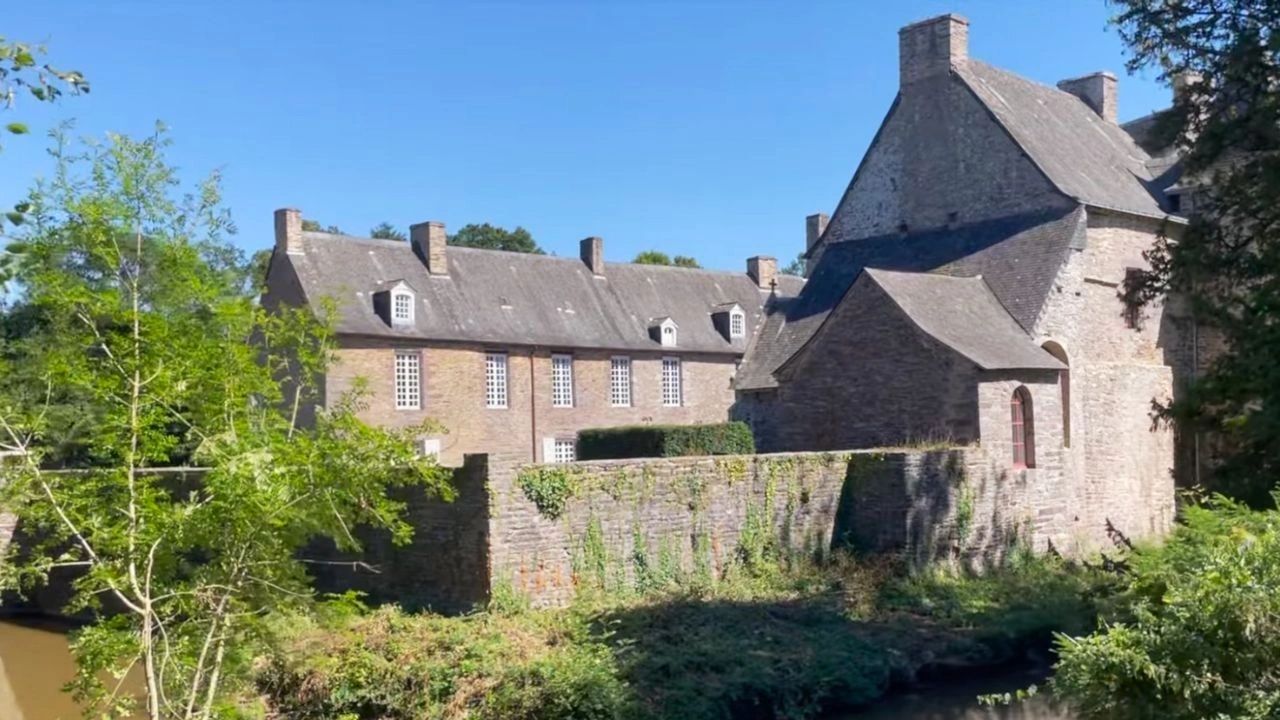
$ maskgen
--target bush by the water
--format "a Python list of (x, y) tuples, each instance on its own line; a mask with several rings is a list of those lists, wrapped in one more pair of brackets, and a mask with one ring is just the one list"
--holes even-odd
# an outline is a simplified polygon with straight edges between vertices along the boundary
[[(1101, 576), (1054, 560), (1024, 557), (979, 577), (942, 569), (916, 576), (886, 559), (858, 560), (840, 552), (823, 562), (774, 558), (770, 567), (748, 570), (733, 564), (710, 582), (691, 571), (655, 588), (605, 591), (584, 588), (570, 608), (534, 611), (506, 591), (486, 609), (467, 616), (408, 615), (392, 607), (328, 621), (291, 620), (272, 654), (260, 664), (259, 687), (273, 711), (290, 718), (486, 719), (642, 719), (813, 718), (824, 712), (866, 704), (882, 696), (894, 678), (905, 679), (932, 665), (977, 666), (1010, 660), (1026, 644), (1054, 630), (1073, 630), (1091, 621)], [(1022, 619), (1010, 626), (1007, 612)]]
[(1056, 690), (1078, 704), (1087, 717), (1184, 720), (1207, 718), (1257, 719), (1280, 717), (1280, 510), (1254, 511), (1222, 497), (1206, 505), (1184, 507), (1180, 524), (1171, 539), (1161, 548), (1140, 550), (1129, 557), (1128, 587), (1100, 632), (1081, 638), (1062, 637), (1057, 647), (1061, 658), (1054, 682)]
[(625, 458), (752, 454), (755, 450), (753, 433), (744, 422), (686, 425), (648, 425), (590, 429), (579, 431), (577, 453), (580, 460), (621, 459)]

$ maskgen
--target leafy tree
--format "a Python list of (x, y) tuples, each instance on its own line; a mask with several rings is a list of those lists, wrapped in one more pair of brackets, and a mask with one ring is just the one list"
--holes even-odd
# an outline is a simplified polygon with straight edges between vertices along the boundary
[(383, 222), (369, 230), (371, 238), (394, 240), (404, 242), (408, 240), (404, 233), (387, 222)]
[[(239, 255), (223, 238), (229, 229), (215, 178), (179, 200), (174, 172), (165, 162), (163, 135), (139, 141), (113, 135), (107, 145), (60, 155), (55, 179), (31, 193), (32, 215), (16, 248), (24, 307), (40, 322), (5, 351), (0, 376), (21, 368), (33, 386), (0, 391), (0, 448), (13, 453), (0, 481), (0, 504), (39, 531), (25, 553), (0, 559), (4, 584), (28, 589), (59, 567), (80, 569), (69, 611), (96, 610), (94, 622), (74, 634), (72, 647), (79, 670), (73, 688), (95, 714), (120, 718), (132, 703), (115, 680), (135, 668), (145, 685), (145, 714), (150, 719), (227, 717), (229, 692), (242, 682), (255, 647), (268, 636), (270, 614), (278, 609), (307, 609), (312, 601), (302, 551), (313, 537), (328, 537), (346, 548), (358, 545), (350, 529), (360, 524), (386, 528), (402, 542), (411, 532), (388, 488), (413, 485), (447, 496), (446, 476), (433, 460), (417, 456), (410, 439), (426, 427), (386, 432), (358, 421), (359, 395), (341, 399), (304, 427), (297, 418), (314, 399), (334, 342), (324, 316), (300, 310), (268, 315), (246, 291)], [(49, 470), (50, 438), (67, 433), (73, 417), (48, 411), (50, 397), (69, 392), (95, 413), (82, 441), (91, 467), (72, 473)], [(159, 472), (184, 445), (207, 473), (192, 479)]]
[(647, 250), (637, 254), (631, 262), (638, 264), (660, 265), (692, 268), (696, 269), (702, 267), (694, 257), (679, 255), (672, 257), (663, 252), (655, 250)]
[(341, 230), (338, 226), (334, 225), (323, 226), (317, 221), (309, 219), (303, 219), (301, 225), (302, 231), (323, 232), (335, 234), (342, 234)]
[(647, 250), (639, 253), (633, 258), (632, 262), (636, 264), (663, 265), (672, 265), (672, 259), (666, 253), (655, 250)]
[[(0, 35), (0, 105), (7, 109), (13, 107), (19, 95), (28, 95), (38, 101), (53, 102), (67, 90), (74, 94), (89, 93), (89, 84), (82, 74), (76, 71), (56, 69), (41, 60), (46, 51), (43, 46), (9, 41)], [(25, 134), (30, 130), (22, 122), (10, 122), (4, 127), (10, 134)]]
[(515, 230), (509, 231), (503, 228), (484, 223), (484, 224), (468, 224), (449, 237), (448, 243), (455, 246), (499, 250), (537, 254), (545, 254), (528, 231), (522, 227), (516, 227)]
[(792, 261), (782, 268), (780, 272), (783, 274), (795, 276), (803, 276), (805, 272), (806, 262), (804, 253), (800, 252)]
[(1186, 148), (1186, 167), (1181, 184), (1193, 187), (1194, 216), (1179, 238), (1163, 238), (1148, 255), (1154, 271), (1126, 285), (1128, 300), (1139, 304), (1169, 295), (1186, 298), (1199, 324), (1221, 335), (1227, 349), (1188, 387), (1184, 397), (1161, 409), (1164, 417), (1213, 439), (1224, 462), (1213, 472), (1215, 487), (1258, 505), (1267, 505), (1280, 468), (1280, 340), (1280, 217), (1280, 95), (1280, 0), (1118, 0), (1119, 12), (1114, 22), (1132, 53), (1129, 69), (1155, 68), (1181, 88), (1174, 106), (1158, 123), (1162, 136)]

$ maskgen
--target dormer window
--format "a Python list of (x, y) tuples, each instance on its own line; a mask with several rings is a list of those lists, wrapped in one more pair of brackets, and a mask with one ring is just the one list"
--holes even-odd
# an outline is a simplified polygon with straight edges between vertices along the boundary
[(717, 332), (729, 342), (744, 338), (746, 334), (746, 316), (744, 311), (738, 303), (731, 302), (714, 306), (711, 313), (714, 326)]
[(403, 282), (399, 282), (390, 289), (390, 309), (391, 325), (396, 326), (406, 326), (414, 324), (414, 292)]
[(384, 289), (374, 292), (372, 296), (374, 312), (383, 322), (393, 327), (412, 327), (415, 322), (415, 293), (403, 280), (390, 282)]
[(674, 347), (677, 345), (678, 333), (678, 327), (674, 320), (668, 317), (658, 319), (651, 329), (651, 333), (654, 339), (658, 341), (662, 347)]

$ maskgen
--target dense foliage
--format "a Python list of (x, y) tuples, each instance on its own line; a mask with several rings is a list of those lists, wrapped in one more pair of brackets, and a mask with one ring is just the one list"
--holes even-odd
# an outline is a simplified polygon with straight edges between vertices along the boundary
[(720, 720), (737, 717), (806, 718), (875, 701), (896, 681), (906, 681), (931, 665), (984, 667), (1012, 660), (1056, 630), (1072, 630), (1091, 624), (1093, 601), (1108, 581), (1099, 575), (1023, 554), (979, 577), (938, 569), (921, 576), (904, 575), (889, 561), (859, 561), (839, 552), (822, 561), (773, 554), (751, 572), (735, 560), (714, 578), (678, 566), (658, 583), (637, 575), (635, 585), (603, 592), (585, 582), (570, 608), (533, 611), (507, 590), (486, 609), (464, 617), (410, 616), (390, 607), (364, 615), (294, 620), (260, 668), (258, 687), (274, 711), (301, 720), (342, 717), (404, 719), (418, 718)]
[(1094, 635), (1077, 639), (1062, 637), (1056, 687), (1091, 717), (1158, 718), (1172, 720), (1210, 718), (1264, 719), (1280, 716), (1280, 511), (1254, 511), (1220, 496), (1209, 505), (1186, 507), (1180, 527), (1165, 547), (1139, 552), (1131, 558), (1133, 576), (1119, 611)]
[(697, 269), (701, 267), (700, 263), (693, 257), (681, 255), (670, 256), (663, 252), (655, 250), (649, 250), (638, 253), (631, 261), (636, 264), (642, 264), (672, 266)]
[(504, 228), (484, 223), (482, 224), (467, 224), (448, 237), (448, 244), (456, 246), (537, 254), (545, 254), (528, 231), (521, 226), (509, 231)]
[[(0, 581), (26, 590), (57, 571), (78, 573), (68, 612), (108, 610), (74, 635), (73, 648), (79, 671), (74, 688), (98, 716), (123, 717), (131, 703), (116, 681), (133, 667), (145, 686), (147, 718), (210, 718), (228, 715), (227, 697), (245, 677), (253, 650), (265, 637), (268, 612), (306, 609), (311, 599), (303, 549), (318, 535), (352, 548), (357, 524), (387, 528), (401, 542), (412, 532), (387, 488), (412, 484), (447, 496), (446, 473), (413, 449), (414, 428), (391, 432), (366, 426), (356, 418), (360, 397), (337, 398), (303, 425), (334, 344), (324, 319), (300, 310), (267, 314), (251, 295), (242, 256), (224, 237), (233, 228), (220, 204), (216, 177), (183, 195), (164, 156), (166, 139), (160, 133), (141, 141), (113, 135), (107, 144), (82, 147), (60, 141), (53, 149), (58, 168), (30, 196), (31, 211), (19, 237), (8, 245), (21, 292), (13, 301), (0, 361), (0, 447), (9, 457), (0, 480), (0, 505), (20, 518), (29, 540), (0, 560)], [(157, 470), (179, 459), (208, 468), (198, 475), (177, 475)], [(71, 456), (81, 468), (73, 472), (52, 470)]]
[(749, 427), (744, 422), (733, 422), (686, 425), (644, 425), (589, 429), (579, 431), (577, 453), (580, 460), (746, 454), (754, 453), (754, 437)]
[(1280, 469), (1280, 366), (1274, 361), (1280, 350), (1280, 248), (1280, 136), (1280, 0), (1119, 0), (1115, 22), (1132, 53), (1130, 69), (1156, 69), (1179, 90), (1173, 108), (1159, 116), (1157, 134), (1185, 149), (1185, 167), (1178, 184), (1183, 187), (1183, 209), (1193, 213), (1189, 226), (1163, 239), (1148, 256), (1154, 271), (1126, 288), (1134, 300), (1149, 301), (1170, 296), (1175, 302), (1188, 301), (1206, 342), (1220, 337), (1225, 349), (1163, 414), (1189, 432), (1204, 433), (1208, 448), (1223, 463), (1212, 472), (1213, 488), (1257, 505), (1268, 504)]

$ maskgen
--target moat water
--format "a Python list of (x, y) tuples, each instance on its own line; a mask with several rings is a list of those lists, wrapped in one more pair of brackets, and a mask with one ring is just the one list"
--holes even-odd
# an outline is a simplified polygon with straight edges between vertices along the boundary
[[(63, 627), (47, 623), (23, 623), (0, 620), (0, 720), (79, 720), (79, 708), (61, 688), (71, 679), (74, 670)], [(1019, 672), (1002, 671), (992, 676), (939, 684), (910, 693), (897, 695), (865, 711), (832, 716), (828, 720), (1053, 720), (1072, 720), (1076, 717), (1044, 697), (1010, 707), (984, 708), (976, 699), (978, 694), (1010, 691), (1036, 682), (1039, 676), (1035, 671)]]

